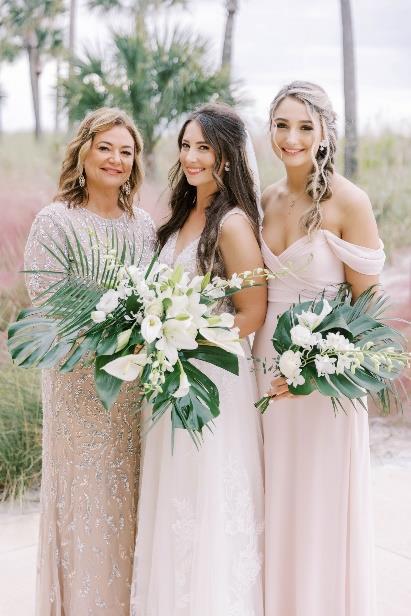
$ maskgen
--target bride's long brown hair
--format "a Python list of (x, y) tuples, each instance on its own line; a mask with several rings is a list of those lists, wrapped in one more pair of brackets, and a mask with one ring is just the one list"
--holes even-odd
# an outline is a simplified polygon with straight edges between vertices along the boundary
[[(221, 222), (226, 213), (236, 207), (240, 208), (247, 216), (257, 239), (259, 242), (259, 216), (256, 194), (252, 175), (249, 166), (246, 152), (247, 132), (243, 121), (233, 109), (228, 106), (220, 104), (208, 104), (197, 109), (187, 118), (180, 131), (178, 138), (178, 146), (180, 150), (187, 125), (194, 120), (199, 124), (205, 140), (213, 150), (216, 158), (213, 173), (213, 177), (217, 185), (217, 190), (206, 210), (206, 222), (199, 242), (197, 254), (197, 264), (200, 272), (205, 273), (209, 271), (214, 275), (225, 275), (224, 264), (218, 246), (218, 239)], [(168, 238), (183, 227), (196, 203), (196, 188), (188, 183), (179, 159), (169, 172), (171, 192), (170, 202), (171, 218), (158, 229), (158, 240), (161, 249), (166, 243)], [(231, 170), (220, 172), (224, 161), (228, 161)]]

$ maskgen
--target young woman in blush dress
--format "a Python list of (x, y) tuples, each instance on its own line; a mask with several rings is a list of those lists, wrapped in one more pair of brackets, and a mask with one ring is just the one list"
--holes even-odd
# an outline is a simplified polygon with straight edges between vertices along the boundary
[[(334, 415), (330, 400), (316, 392), (307, 397), (291, 396), (284, 378), (272, 379), (271, 373), (264, 374), (257, 361), (256, 370), (260, 396), (270, 392), (274, 397), (263, 418), (266, 495), (266, 522), (265, 613), (270, 616), (371, 616), (375, 613), (370, 498), (368, 415), (360, 406), (355, 409), (348, 403), (344, 412)], [(384, 254), (369, 199), (362, 190), (336, 172), (334, 168), (336, 145), (336, 118), (326, 93), (317, 85), (306, 82), (294, 82), (282, 89), (273, 100), (270, 111), (271, 134), (273, 151), (284, 163), (285, 177), (265, 190), (262, 199), (264, 218), (262, 234), (262, 250), (266, 267), (275, 271), (290, 263), (290, 274), (269, 282), (267, 317), (264, 326), (257, 332), (253, 350), (254, 357), (270, 361), (274, 354), (271, 340), (278, 317), (294, 303), (317, 297), (325, 288), (328, 299), (336, 293), (336, 285), (346, 282), (351, 285), (354, 298), (376, 282), (384, 264)]]
[[(64, 375), (56, 369), (43, 371), (43, 459), (36, 615), (43, 616), (125, 616), (129, 614), (130, 591), (135, 538), (139, 458), (139, 431), (138, 392), (124, 385), (117, 401), (107, 413), (95, 392), (93, 369), (82, 367)], [(25, 264), (27, 270), (61, 270), (61, 266), (45, 248), (44, 243), (58, 254), (58, 246), (68, 252), (65, 236), (71, 237), (74, 228), (92, 266), (93, 262), (91, 244), (99, 243), (102, 259), (106, 253), (106, 242), (114, 230), (121, 242), (125, 238), (133, 243), (143, 266), (151, 260), (155, 246), (155, 230), (149, 215), (133, 205), (133, 199), (142, 182), (142, 139), (132, 121), (121, 110), (102, 108), (86, 117), (67, 149), (55, 202), (43, 208), (34, 221), (26, 247)], [(33, 300), (53, 282), (49, 275), (34, 274), (28, 276), (28, 290)]]
[[(253, 405), (257, 395), (254, 375), (246, 358), (239, 358), (239, 377), (209, 364), (195, 362), (219, 387), (221, 414), (216, 418), (212, 434), (204, 430), (204, 440), (198, 452), (186, 430), (177, 430), (173, 453), (171, 447), (171, 424), (169, 414), (165, 414), (144, 439), (141, 489), (132, 599), (132, 615), (140, 616), (263, 616), (262, 575), (263, 551), (263, 468), (260, 418)], [(211, 105), (196, 110), (184, 124), (178, 137), (179, 159), (172, 174), (171, 217), (159, 230), (160, 260), (170, 265), (181, 265), (193, 275), (209, 271), (222, 277), (263, 266), (259, 243), (259, 218), (255, 189), (246, 154), (247, 135), (243, 121), (227, 106)], [(242, 290), (219, 309), (234, 312), (242, 339), (262, 325), (266, 310), (266, 286)], [(244, 342), (245, 355), (251, 357), (248, 345)]]

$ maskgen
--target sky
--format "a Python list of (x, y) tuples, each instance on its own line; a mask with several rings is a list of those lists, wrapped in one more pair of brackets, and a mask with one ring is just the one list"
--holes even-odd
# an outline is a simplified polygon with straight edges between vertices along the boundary
[[(307, 79), (323, 86), (329, 94), (340, 119), (340, 128), (343, 122), (343, 97), (340, 10), (340, 0), (240, 0), (240, 10), (235, 24), (234, 39), (233, 77), (241, 81), (241, 90), (250, 103), (243, 113), (250, 123), (262, 124), (266, 119), (270, 101), (281, 86), (295, 79)], [(357, 68), (358, 110), (360, 130), (374, 130), (378, 132), (388, 127), (411, 134), (411, 0), (351, 0), (353, 12)], [(209, 62), (217, 66), (220, 59), (225, 22), (224, 0), (192, 0), (188, 11), (178, 10), (157, 15), (161, 27), (177, 23), (189, 26), (210, 41)], [(22, 57), (16, 64), (0, 66), (0, 82), (7, 95), (3, 105), (2, 122), (5, 131), (32, 130), (33, 118), (27, 59)], [(108, 24), (116, 30), (128, 29), (127, 19), (113, 15), (107, 20), (85, 10), (85, 2), (81, 0), (78, 21), (77, 52), (81, 54), (84, 48), (107, 50), (110, 40)], [(45, 65), (41, 81), (41, 113), (43, 125), (47, 130), (54, 127), (53, 85), (55, 80), (55, 64), (51, 62)]]

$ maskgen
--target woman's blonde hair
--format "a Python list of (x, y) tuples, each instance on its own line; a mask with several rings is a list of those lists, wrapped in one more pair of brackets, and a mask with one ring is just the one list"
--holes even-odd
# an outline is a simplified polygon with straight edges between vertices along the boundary
[(77, 134), (68, 144), (59, 181), (59, 190), (53, 199), (66, 203), (68, 207), (81, 207), (86, 205), (89, 197), (87, 186), (87, 180), (84, 187), (80, 187), (79, 178), (84, 172), (84, 161), (91, 147), (93, 139), (97, 134), (108, 130), (116, 126), (123, 126), (128, 130), (134, 141), (134, 159), (132, 169), (128, 180), (130, 191), (120, 188), (118, 199), (118, 207), (133, 217), (133, 200), (142, 183), (144, 175), (142, 161), (143, 140), (133, 121), (126, 113), (117, 108), (102, 107), (88, 114), (80, 125)]
[(306, 194), (312, 199), (313, 204), (303, 215), (300, 222), (302, 229), (308, 234), (321, 227), (322, 215), (320, 204), (332, 196), (331, 180), (334, 172), (335, 159), (337, 139), (336, 116), (329, 98), (324, 89), (313, 83), (305, 81), (294, 81), (281, 89), (270, 104), (270, 131), (273, 126), (273, 116), (280, 103), (287, 97), (291, 97), (304, 104), (311, 119), (317, 113), (322, 131), (322, 145), (317, 152), (311, 151), (313, 168), (307, 179)]

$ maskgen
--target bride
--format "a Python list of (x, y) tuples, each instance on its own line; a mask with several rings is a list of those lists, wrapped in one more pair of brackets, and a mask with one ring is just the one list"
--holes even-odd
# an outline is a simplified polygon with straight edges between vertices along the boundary
[[(169, 416), (165, 415), (147, 435), (143, 444), (143, 453), (138, 532), (132, 590), (132, 614), (138, 616), (263, 616), (262, 568), (263, 564), (263, 470), (261, 424), (253, 404), (256, 399), (255, 379), (246, 358), (240, 359), (239, 377), (216, 367), (196, 362), (219, 388), (221, 413), (215, 422), (213, 433), (206, 432), (201, 448), (197, 452), (187, 431), (177, 430), (173, 454), (171, 448), (171, 428)], [(207, 105), (194, 112), (183, 125), (178, 138), (179, 159), (172, 171), (171, 218), (159, 230), (160, 260), (170, 265), (179, 264), (194, 275), (198, 272), (224, 276), (261, 267), (263, 263), (259, 245), (259, 214), (253, 179), (247, 160), (247, 134), (243, 122), (231, 108), (220, 105)], [(233, 311), (242, 339), (263, 324), (266, 310), (266, 288), (262, 286), (240, 291), (220, 309)], [(250, 356), (250, 349), (244, 341), (245, 356)], [(147, 407), (145, 417), (149, 422), (150, 411)]]

